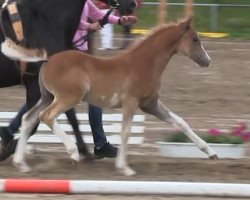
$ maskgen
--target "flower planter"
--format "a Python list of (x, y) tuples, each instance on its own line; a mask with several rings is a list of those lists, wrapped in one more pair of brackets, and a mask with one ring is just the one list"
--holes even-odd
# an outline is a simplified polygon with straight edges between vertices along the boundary
[[(165, 157), (187, 158), (208, 158), (207, 154), (206, 154), (199, 149), (196, 145), (192, 143), (162, 142), (156, 142), (156, 143), (159, 147), (161, 154)], [(246, 150), (244, 144), (225, 144), (209, 143), (208, 145), (216, 152), (219, 158), (224, 158), (237, 159), (244, 158)]]

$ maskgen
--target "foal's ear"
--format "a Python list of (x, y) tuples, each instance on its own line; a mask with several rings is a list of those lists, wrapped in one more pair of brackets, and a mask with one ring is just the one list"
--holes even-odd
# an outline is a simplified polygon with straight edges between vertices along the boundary
[(184, 31), (188, 30), (190, 27), (192, 23), (193, 17), (193, 15), (189, 15), (188, 17), (183, 20), (179, 22), (179, 27)]

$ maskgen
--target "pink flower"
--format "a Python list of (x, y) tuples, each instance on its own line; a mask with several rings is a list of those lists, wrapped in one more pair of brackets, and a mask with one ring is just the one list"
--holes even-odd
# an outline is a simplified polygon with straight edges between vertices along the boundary
[(212, 128), (208, 130), (208, 133), (213, 136), (216, 136), (224, 134), (220, 129), (216, 128)]
[(241, 135), (244, 130), (246, 130), (247, 127), (245, 123), (240, 123), (240, 124), (232, 129), (232, 134), (238, 136), (236, 135)]
[(241, 134), (241, 138), (246, 142), (250, 141), (250, 131), (248, 132), (242, 132)]

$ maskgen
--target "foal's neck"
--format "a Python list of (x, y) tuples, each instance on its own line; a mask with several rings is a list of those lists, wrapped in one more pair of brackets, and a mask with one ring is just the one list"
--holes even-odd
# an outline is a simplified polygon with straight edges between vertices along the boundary
[(130, 56), (135, 60), (139, 59), (145, 61), (143, 62), (149, 66), (147, 67), (153, 68), (151, 67), (156, 67), (160, 68), (161, 73), (165, 68), (168, 62), (172, 56), (176, 53), (176, 49), (178, 42), (181, 37), (181, 33), (178, 28), (178, 27), (173, 25), (173, 26), (159, 28), (159, 30), (157, 30), (150, 35), (139, 44), (130, 52)]

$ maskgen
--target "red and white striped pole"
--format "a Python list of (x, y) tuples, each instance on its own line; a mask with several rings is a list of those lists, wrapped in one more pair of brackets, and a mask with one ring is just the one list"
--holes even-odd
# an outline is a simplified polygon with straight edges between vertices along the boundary
[(137, 181), (109, 181), (73, 180), (45, 180), (23, 179), (0, 179), (0, 192), (17, 193), (31, 193), (72, 194), (134, 194), (149, 195), (147, 194), (156, 195), (166, 195), (205, 196), (232, 197), (250, 197), (250, 184), (221, 183), (212, 183), (190, 182), (171, 182)]

